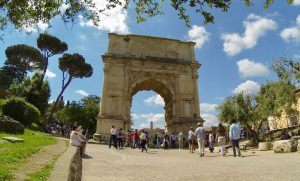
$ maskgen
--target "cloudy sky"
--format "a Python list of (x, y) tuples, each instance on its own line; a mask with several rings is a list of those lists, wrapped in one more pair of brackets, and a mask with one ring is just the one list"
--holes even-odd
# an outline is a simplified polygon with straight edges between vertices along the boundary
[[(69, 24), (65, 25), (58, 19), (52, 21), (53, 26), (49, 28), (44, 23), (39, 23), (37, 27), (24, 27), (24, 31), (18, 32), (9, 27), (5, 33), (4, 41), (0, 43), (0, 67), (6, 58), (4, 53), (5, 47), (17, 44), (27, 44), (36, 47), (36, 40), (38, 33), (46, 31), (66, 42), (69, 46), (68, 53), (79, 53), (83, 55), (88, 63), (92, 64), (94, 71), (92, 78), (74, 80), (64, 94), (65, 100), (79, 100), (83, 97), (92, 94), (101, 96), (103, 76), (103, 66), (101, 55), (106, 52), (108, 43), (108, 32), (123, 34), (137, 34), (173, 38), (185, 41), (196, 41), (196, 58), (202, 65), (199, 71), (199, 81), (200, 109), (202, 117), (206, 120), (205, 127), (217, 124), (217, 113), (215, 109), (226, 97), (242, 91), (249, 93), (256, 93), (259, 89), (261, 84), (267, 81), (276, 79), (276, 75), (270, 69), (274, 58), (283, 56), (300, 59), (300, 0), (295, 0), (294, 5), (288, 5), (285, 0), (276, 2), (268, 9), (263, 9), (263, 4), (259, 2), (252, 7), (247, 8), (239, 1), (234, 2), (228, 13), (214, 11), (215, 19), (215, 24), (203, 25), (203, 18), (191, 11), (191, 29), (187, 28), (183, 21), (179, 20), (174, 10), (168, 6), (168, 1), (166, 1), (164, 9), (165, 14), (148, 20), (144, 23), (136, 24), (135, 19), (135, 12), (131, 5), (127, 11), (119, 7), (101, 16), (102, 21), (96, 28), (91, 22), (85, 21), (80, 15), (76, 25)], [(154, 121), (154, 127), (161, 127), (165, 125), (164, 118), (163, 99), (153, 91), (143, 91), (137, 93), (133, 98), (133, 103), (131, 111), (134, 121), (134, 128), (148, 127), (150, 121)], [(52, 85), (51, 100), (55, 99), (60, 89), (62, 74), (58, 68), (57, 60), (59, 56), (51, 58), (49, 68), (47, 72), (47, 78)], [(103, 1), (98, 0), (97, 6), (103, 6)], [(26, 31), (33, 32), (27, 36)]]

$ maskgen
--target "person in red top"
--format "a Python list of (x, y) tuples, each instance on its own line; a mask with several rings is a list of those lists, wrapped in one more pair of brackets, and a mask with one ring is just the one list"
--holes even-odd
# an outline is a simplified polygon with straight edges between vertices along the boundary
[(139, 140), (139, 136), (138, 131), (136, 128), (135, 131), (133, 135), (133, 139), (134, 143), (133, 144), (133, 148), (135, 148), (139, 146), (138, 142)]

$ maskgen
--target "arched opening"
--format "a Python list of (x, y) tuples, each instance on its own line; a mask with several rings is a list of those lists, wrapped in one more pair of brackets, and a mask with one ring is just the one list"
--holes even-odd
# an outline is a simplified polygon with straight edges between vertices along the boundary
[[(172, 91), (170, 89), (166, 84), (154, 79), (146, 79), (148, 80), (143, 80), (138, 82), (134, 84), (130, 90), (129, 94), (130, 98), (129, 97), (130, 105), (130, 112), (132, 112), (131, 110), (133, 105), (132, 104), (133, 97), (139, 92), (142, 91), (149, 91), (153, 92), (149, 94), (149, 95), (154, 102), (156, 97), (156, 99), (164, 99), (162, 100), (157, 100), (158, 102), (156, 102), (162, 106), (163, 106), (164, 111), (164, 115), (165, 125), (168, 126), (168, 124), (171, 120), (173, 117), (173, 107), (172, 103), (173, 97)], [(143, 116), (147, 119), (149, 123), (153, 118), (158, 119), (162, 116), (160, 112), (158, 116), (156, 114), (151, 112), (146, 112), (149, 114)], [(138, 124), (133, 127), (137, 128)], [(135, 119), (131, 118), (132, 119), (131, 121)], [(162, 102), (163, 100), (164, 104)]]
[(135, 129), (141, 129), (160, 130), (165, 129), (166, 124), (165, 119), (165, 111), (164, 109), (165, 103), (163, 99), (160, 95), (153, 91), (139, 91), (139, 92), (135, 94), (132, 98), (131, 113), (131, 119), (133, 122), (132, 128)]

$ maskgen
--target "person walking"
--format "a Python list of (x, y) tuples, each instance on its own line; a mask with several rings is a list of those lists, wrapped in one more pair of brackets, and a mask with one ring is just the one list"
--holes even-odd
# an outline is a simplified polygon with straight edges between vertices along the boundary
[(234, 157), (236, 157), (236, 152), (238, 152), (238, 155), (240, 158), (241, 154), (239, 147), (239, 143), (241, 131), (239, 124), (238, 125), (236, 119), (232, 119), (229, 134), (229, 138), (231, 139), (232, 143), (232, 145)]
[(110, 132), (110, 136), (109, 147), (110, 149), (113, 141), (113, 143), (115, 148), (117, 149), (116, 138), (117, 129), (113, 126), (115, 125), (113, 125)]
[(157, 134), (157, 147), (156, 145), (157, 149), (161, 148), (161, 142), (162, 138), (161, 134)]
[(142, 132), (140, 136), (141, 144), (141, 152), (143, 152), (145, 150), (147, 153), (146, 143), (147, 141), (146, 140), (147, 138), (145, 137), (147, 137), (145, 132), (143, 129)]
[(132, 148), (134, 149), (138, 147), (139, 147), (138, 140), (139, 142), (139, 136), (138, 131), (136, 128), (135, 131), (133, 135), (133, 139), (134, 143), (133, 141), (133, 147)]
[(205, 130), (202, 125), (203, 124), (199, 122), (198, 124), (197, 122), (197, 130), (196, 128), (195, 132), (197, 139), (198, 145), (198, 149), (200, 157), (204, 156), (204, 150), (205, 144), (204, 146), (205, 140)]
[(226, 140), (225, 135), (226, 131), (223, 125), (221, 124), (223, 123), (219, 123), (218, 125), (217, 136), (218, 144), (221, 148), (221, 154), (224, 158), (226, 156), (225, 149), (225, 144)]

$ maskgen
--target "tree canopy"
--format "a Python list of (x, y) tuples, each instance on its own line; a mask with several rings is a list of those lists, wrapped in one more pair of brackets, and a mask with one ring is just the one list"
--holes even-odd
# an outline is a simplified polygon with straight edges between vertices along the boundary
[[(96, 3), (96, 0), (86, 0), (82, 1), (74, 0), (59, 0), (55, 1), (43, 0), (36, 0), (32, 1), (28, 0), (2, 0), (0, 3), (0, 9), (2, 13), (0, 15), (0, 29), (4, 31), (7, 26), (12, 25), (17, 29), (21, 29), (25, 27), (31, 27), (41, 22), (51, 25), (50, 21), (57, 16), (60, 16), (63, 22), (75, 22), (79, 14), (84, 18), (91, 21), (97, 26), (101, 21), (100, 14), (105, 14), (105, 12), (118, 6), (122, 6), (126, 9), (132, 2), (136, 13), (136, 22), (143, 22), (148, 18), (163, 14), (163, 7), (165, 0), (107, 0)], [(201, 15), (204, 23), (214, 23), (214, 16), (211, 11), (214, 9), (226, 12), (231, 8), (232, 0), (171, 0), (170, 4), (177, 13), (179, 18), (185, 21), (186, 25), (190, 27), (190, 16), (187, 10), (193, 10)], [(273, 2), (273, 0), (264, 0), (261, 4), (267, 9)], [(242, 0), (247, 7), (252, 6), (255, 2), (252, 0)], [(294, 0), (285, 0), (289, 4), (293, 3)]]
[(19, 45), (15, 45), (8, 47), (5, 51), (5, 52), (7, 59), (5, 62), (6, 69), (8, 69), (16, 71), (15, 76), (19, 76), (14, 78), (18, 80), (21, 81), (26, 77), (27, 73), (27, 72), (31, 72), (35, 70), (42, 70), (45, 64), (44, 58), (40, 52), (40, 51), (33, 47), (23, 44), (17, 44)]
[(42, 76), (41, 77), (40, 84), (42, 84), (42, 82), (44, 79), (48, 66), (49, 62), (49, 58), (55, 55), (60, 54), (68, 50), (68, 45), (64, 42), (61, 41), (61, 40), (54, 36), (50, 35), (46, 33), (41, 33), (38, 38), (37, 41), (37, 45), (38, 47), (41, 51), (44, 57), (45, 63), (43, 70)]

